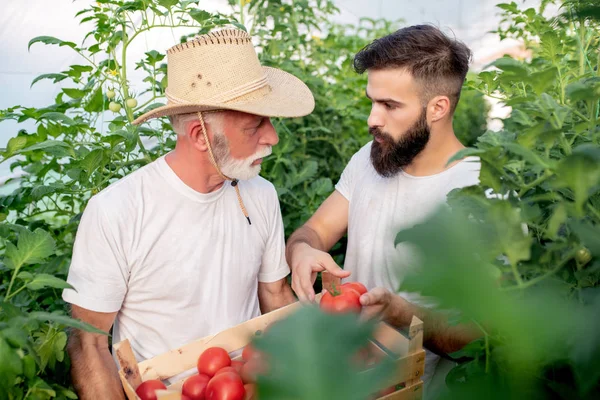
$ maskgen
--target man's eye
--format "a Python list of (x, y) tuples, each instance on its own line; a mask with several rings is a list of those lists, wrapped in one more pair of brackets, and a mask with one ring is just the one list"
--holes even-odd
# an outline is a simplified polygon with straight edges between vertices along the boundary
[(397, 107), (393, 104), (389, 103), (384, 103), (386, 108), (387, 109), (391, 110), (396, 108)]

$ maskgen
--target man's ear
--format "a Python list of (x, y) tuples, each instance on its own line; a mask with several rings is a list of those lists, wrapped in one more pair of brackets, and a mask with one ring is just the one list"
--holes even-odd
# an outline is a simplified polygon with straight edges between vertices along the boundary
[(437, 96), (429, 101), (428, 106), (428, 112), (430, 119), (430, 123), (437, 122), (449, 116), (450, 115), (451, 103), (447, 96)]
[(208, 147), (203, 133), (202, 128), (200, 121), (191, 121), (187, 123), (185, 128), (187, 137), (192, 145), (198, 150), (202, 152), (208, 151)]

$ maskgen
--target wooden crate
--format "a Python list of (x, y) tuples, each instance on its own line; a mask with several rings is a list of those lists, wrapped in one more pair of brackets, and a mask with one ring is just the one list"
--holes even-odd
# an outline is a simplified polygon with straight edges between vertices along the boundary
[[(199, 355), (207, 348), (215, 346), (222, 347), (232, 355), (232, 359), (240, 358), (241, 349), (251, 341), (257, 331), (264, 330), (272, 323), (288, 315), (302, 305), (295, 303), (255, 318), (211, 336), (203, 338), (138, 363), (127, 339), (115, 344), (113, 349), (119, 364), (119, 375), (125, 392), (129, 400), (139, 399), (134, 390), (144, 381), (154, 379), (166, 380), (187, 371), (195, 369)], [(424, 372), (425, 353), (422, 348), (423, 332), (423, 322), (414, 317), (406, 335), (381, 322), (377, 326), (372, 343), (372, 349), (382, 356), (393, 356), (397, 372), (384, 388), (401, 383), (406, 387), (379, 399), (394, 400), (417, 400), (422, 398), (422, 384), (421, 377)], [(159, 400), (180, 400), (181, 387), (185, 379), (181, 379), (167, 386), (167, 391), (157, 391)]]

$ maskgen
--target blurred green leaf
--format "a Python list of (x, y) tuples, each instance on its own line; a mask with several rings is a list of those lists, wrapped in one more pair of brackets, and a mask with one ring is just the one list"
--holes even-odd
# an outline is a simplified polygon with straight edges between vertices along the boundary
[(324, 313), (315, 306), (306, 306), (301, 308), (290, 316), (273, 324), (267, 331), (256, 340), (255, 347), (265, 353), (269, 361), (269, 372), (258, 378), (259, 392), (260, 398), (265, 400), (286, 398), (301, 400), (337, 399), (362, 400), (381, 388), (393, 372), (391, 360), (387, 358), (372, 369), (362, 372), (358, 364), (353, 360), (357, 353), (368, 344), (374, 330), (374, 323), (361, 323), (356, 314), (342, 314), (332, 315)]

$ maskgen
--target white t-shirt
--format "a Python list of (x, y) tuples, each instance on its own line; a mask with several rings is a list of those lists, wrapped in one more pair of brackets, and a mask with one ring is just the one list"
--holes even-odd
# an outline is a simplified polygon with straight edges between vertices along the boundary
[[(380, 177), (374, 168), (370, 159), (371, 141), (354, 154), (335, 187), (349, 202), (348, 231), (348, 240), (344, 268), (352, 273), (349, 279), (363, 283), (369, 290), (380, 286), (396, 293), (400, 290), (400, 294), (409, 301), (424, 306), (431, 306), (417, 294), (401, 292), (402, 272), (416, 263), (416, 255), (409, 243), (401, 243), (396, 247), (394, 243), (397, 232), (410, 228), (424, 220), (442, 204), (446, 202), (446, 196), (452, 189), (473, 185), (479, 182), (480, 163), (478, 157), (468, 157), (450, 168), (438, 174), (421, 177), (413, 176), (402, 171), (393, 178)], [(426, 370), (423, 380), (426, 384), (433, 375), (439, 356), (426, 350)]]
[(260, 315), (257, 291), (258, 282), (274, 282), (287, 276), (290, 270), (286, 262), (283, 224), (276, 190), (272, 184), (261, 177), (239, 182), (240, 192), (252, 223), (248, 223), (240, 208), (234, 188), (227, 182), (215, 192), (203, 194), (188, 187), (170, 168), (163, 156), (111, 185), (90, 200), (81, 219), (74, 246), (68, 281), (78, 291), (64, 290), (63, 300), (96, 312), (118, 312), (113, 331), (113, 343), (129, 338), (137, 360), (142, 361), (205, 336), (211, 335)]

